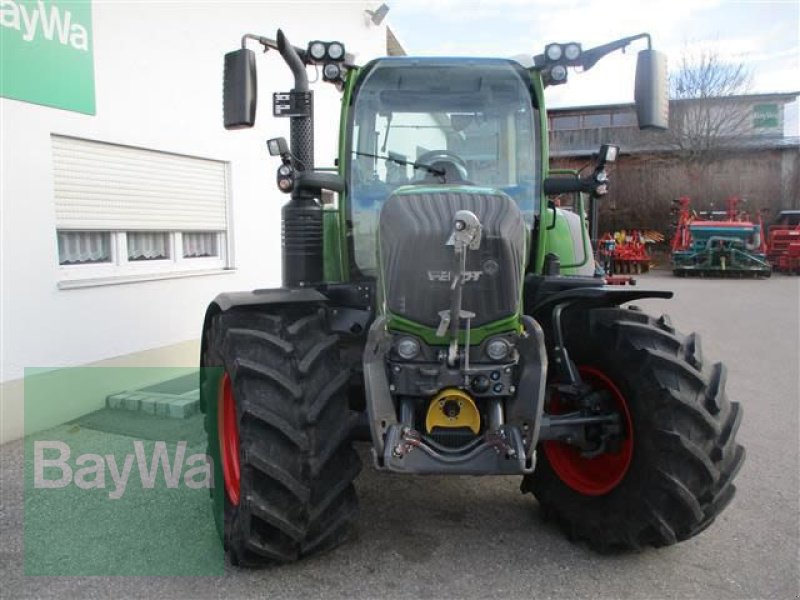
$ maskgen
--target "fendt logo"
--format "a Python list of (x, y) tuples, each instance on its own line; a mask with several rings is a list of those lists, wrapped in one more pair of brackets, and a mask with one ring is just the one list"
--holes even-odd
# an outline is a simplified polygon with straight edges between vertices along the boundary
[[(454, 279), (453, 273), (449, 271), (427, 271), (429, 281), (450, 282)], [(464, 276), (464, 283), (477, 282), (483, 274), (481, 271), (465, 271)]]
[(38, 0), (35, 6), (28, 4), (14, 2), (13, 0), (0, 0), (0, 23), (3, 27), (19, 31), (22, 35), (22, 40), (28, 42), (35, 42), (41, 37), (49, 41), (55, 40), (63, 45), (72, 47), (77, 50), (88, 52), (89, 48), (88, 33), (86, 27), (73, 21), (72, 13), (68, 10), (64, 9), (62, 13), (58, 6), (52, 5), (47, 8), (42, 0)]

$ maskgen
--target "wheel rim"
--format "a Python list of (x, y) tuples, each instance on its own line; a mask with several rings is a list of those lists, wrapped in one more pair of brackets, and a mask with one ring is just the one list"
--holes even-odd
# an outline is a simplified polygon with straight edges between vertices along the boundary
[[(610, 492), (622, 481), (631, 463), (633, 452), (633, 430), (631, 417), (626, 400), (616, 385), (602, 372), (592, 367), (582, 366), (579, 371), (584, 381), (592, 385), (594, 390), (605, 390), (610, 393), (614, 403), (624, 418), (628, 436), (621, 441), (619, 452), (603, 454), (592, 459), (581, 456), (580, 449), (558, 441), (544, 441), (543, 446), (548, 462), (558, 476), (567, 486), (584, 495), (597, 496)], [(555, 397), (551, 407), (554, 414), (558, 414), (562, 407)]]
[(234, 505), (238, 505), (240, 493), (239, 435), (235, 404), (230, 377), (226, 372), (220, 383), (218, 397), (218, 430), (220, 454), (225, 491), (229, 501)]

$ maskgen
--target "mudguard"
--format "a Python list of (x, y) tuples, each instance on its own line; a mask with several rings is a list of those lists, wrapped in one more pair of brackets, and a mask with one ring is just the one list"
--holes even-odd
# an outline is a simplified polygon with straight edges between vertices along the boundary
[[(246, 291), (220, 293), (208, 306), (205, 313), (201, 341), (201, 349), (200, 358), (202, 367), (202, 358), (205, 354), (206, 346), (206, 332), (214, 316), (236, 307), (247, 306), (264, 306), (286, 304), (297, 304), (306, 303), (325, 302), (329, 299), (317, 290), (312, 288), (277, 288)], [(205, 406), (200, 406), (201, 410), (205, 412)]]
[(605, 286), (583, 287), (564, 290), (547, 296), (526, 308), (525, 313), (534, 316), (549, 311), (559, 304), (568, 303), (588, 308), (618, 306), (631, 301), (647, 298), (656, 298), (669, 299), (673, 297), (673, 292), (661, 290), (632, 290), (613, 288)]

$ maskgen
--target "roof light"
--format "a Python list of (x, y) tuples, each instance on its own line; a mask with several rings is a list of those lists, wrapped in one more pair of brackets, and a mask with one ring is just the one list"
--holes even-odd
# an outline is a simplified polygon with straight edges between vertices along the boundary
[(308, 49), (308, 53), (311, 58), (316, 61), (321, 61), (325, 56), (326, 51), (326, 47), (324, 43), (319, 41), (314, 41), (309, 43)]
[(579, 58), (581, 54), (581, 48), (579, 44), (575, 43), (570, 43), (565, 45), (564, 50), (564, 55), (567, 60), (573, 61)]
[(337, 81), (341, 79), (342, 71), (341, 67), (335, 63), (326, 63), (323, 69), (323, 80), (326, 81), (333, 82)]
[(331, 42), (328, 47), (327, 54), (330, 59), (335, 61), (339, 61), (343, 59), (345, 54), (345, 50), (343, 45), (339, 42)]
[(553, 61), (557, 61), (562, 57), (563, 53), (563, 47), (559, 44), (548, 44), (545, 49), (545, 54), (548, 60)]
[(553, 81), (560, 82), (566, 80), (567, 74), (567, 69), (562, 65), (556, 65), (551, 68), (550, 72), (550, 76)]

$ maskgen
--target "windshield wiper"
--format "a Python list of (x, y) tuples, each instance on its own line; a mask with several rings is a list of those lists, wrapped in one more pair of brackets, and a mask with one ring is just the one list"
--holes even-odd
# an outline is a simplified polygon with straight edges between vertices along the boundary
[(445, 171), (441, 169), (437, 169), (427, 165), (390, 156), (385, 156), (368, 153), (353, 151), (355, 155), (380, 159), (404, 166), (412, 166), (416, 169), (422, 169), (435, 176), (442, 177), (445, 175)]

